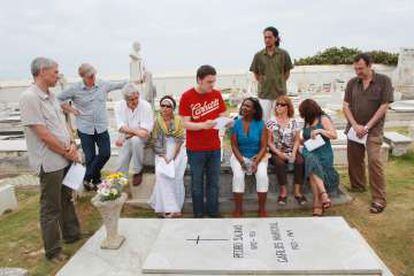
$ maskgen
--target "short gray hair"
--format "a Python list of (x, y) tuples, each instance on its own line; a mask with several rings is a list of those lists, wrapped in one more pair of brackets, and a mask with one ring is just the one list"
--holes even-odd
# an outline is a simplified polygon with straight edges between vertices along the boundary
[(87, 63), (82, 63), (78, 69), (78, 73), (81, 78), (85, 77), (89, 77), (96, 74), (96, 69), (91, 65)]
[(42, 69), (48, 69), (54, 67), (58, 65), (57, 62), (51, 59), (43, 57), (36, 57), (31, 63), (31, 73), (33, 77), (37, 77)]
[(140, 94), (138, 86), (132, 83), (127, 83), (122, 89), (122, 93), (125, 100), (127, 100), (135, 93)]

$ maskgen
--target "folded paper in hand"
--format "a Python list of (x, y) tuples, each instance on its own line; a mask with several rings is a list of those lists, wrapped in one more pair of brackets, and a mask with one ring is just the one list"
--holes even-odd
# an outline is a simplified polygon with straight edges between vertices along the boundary
[(69, 169), (64, 178), (62, 184), (72, 189), (77, 191), (81, 189), (83, 186), (83, 182), (86, 171), (86, 169), (82, 164), (73, 162)]
[(348, 132), (347, 135), (348, 140), (362, 144), (366, 144), (368, 134), (365, 135), (361, 138), (358, 137), (354, 129), (351, 127)]
[(216, 129), (220, 130), (225, 129), (226, 125), (229, 124), (229, 123), (235, 121), (231, 118), (225, 117), (219, 117), (213, 121), (217, 122), (216, 123), (216, 126), (215, 124), (214, 129)]
[(175, 178), (175, 169), (174, 160), (172, 160), (167, 164), (164, 158), (157, 156), (156, 155), (155, 166), (156, 173), (170, 178)]
[(315, 136), (315, 139), (308, 139), (305, 143), (304, 141), (304, 145), (309, 152), (310, 152), (318, 148), (319, 148), (325, 144), (325, 142), (321, 135), (319, 135), (319, 134)]

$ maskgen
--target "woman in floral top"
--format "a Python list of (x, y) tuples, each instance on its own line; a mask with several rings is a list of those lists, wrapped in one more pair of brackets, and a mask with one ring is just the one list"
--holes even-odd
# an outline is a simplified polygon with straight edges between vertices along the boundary
[(293, 118), (294, 112), (293, 104), (288, 96), (280, 96), (276, 99), (275, 108), (275, 116), (266, 123), (267, 128), (269, 129), (269, 136), (268, 145), (272, 156), (273, 166), (274, 164), (280, 190), (279, 189), (278, 205), (285, 205), (287, 202), (287, 172), (293, 169), (294, 173), (294, 196), (299, 205), (303, 205), (307, 203), (306, 198), (301, 191), (301, 186), (303, 182), (304, 166), (304, 162), (302, 157), (298, 150), (300, 143), (300, 130), (297, 121)]

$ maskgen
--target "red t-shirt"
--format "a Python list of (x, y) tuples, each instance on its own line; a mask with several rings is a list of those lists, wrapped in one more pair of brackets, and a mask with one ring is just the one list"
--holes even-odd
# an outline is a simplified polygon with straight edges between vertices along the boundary
[[(204, 122), (208, 120), (213, 120), (219, 117), (220, 114), (227, 110), (220, 91), (214, 90), (204, 94), (199, 93), (193, 88), (182, 94), (179, 106), (179, 114), (182, 116), (190, 116), (192, 122)], [(195, 151), (205, 151), (220, 150), (220, 142), (218, 132), (216, 129), (204, 129), (195, 131), (191, 130), (186, 130), (186, 144), (188, 150)]]

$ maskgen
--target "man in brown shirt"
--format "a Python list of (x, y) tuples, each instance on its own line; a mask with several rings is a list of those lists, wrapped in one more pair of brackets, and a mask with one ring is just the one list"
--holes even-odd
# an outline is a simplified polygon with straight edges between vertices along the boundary
[(32, 60), (31, 69), (34, 80), (34, 84), (21, 94), (20, 101), (21, 118), (25, 133), (29, 160), (32, 167), (39, 176), (40, 180), (40, 223), (46, 258), (54, 262), (60, 262), (68, 257), (62, 254), (61, 235), (67, 244), (80, 240), (79, 224), (72, 200), (72, 190), (61, 183), (72, 161), (80, 161), (76, 146), (72, 143), (69, 134), (60, 105), (55, 96), (49, 89), (55, 86), (58, 79), (58, 64), (52, 60), (41, 57)]
[(287, 51), (279, 47), (280, 41), (279, 33), (277, 29), (273, 27), (268, 27), (263, 31), (265, 45), (266, 47), (255, 54), (252, 63), (250, 67), (250, 71), (253, 72), (255, 77), (258, 82), (258, 95), (260, 103), (263, 109), (263, 120), (266, 122), (270, 117), (273, 110), (275, 100), (278, 96), (287, 94), (286, 82), (290, 75), (290, 71), (293, 67), (290, 56)]
[(358, 138), (362, 138), (367, 134), (367, 139), (365, 145), (348, 139), (347, 147), (348, 165), (351, 187), (351, 191), (357, 191), (361, 192), (365, 191), (366, 184), (365, 165), (365, 151), (367, 152), (368, 162), (369, 180), (372, 196), (372, 202), (370, 210), (373, 214), (382, 212), (386, 205), (385, 183), (383, 169), (383, 164), (381, 158), (381, 147), (383, 139), (383, 130), (386, 113), (389, 105), (393, 100), (393, 90), (390, 78), (382, 74), (377, 73), (371, 68), (372, 60), (370, 56), (364, 53), (356, 56), (354, 60), (354, 68), (357, 76), (349, 81), (346, 88), (343, 106), (343, 110), (348, 122), (346, 132), (353, 128)]

